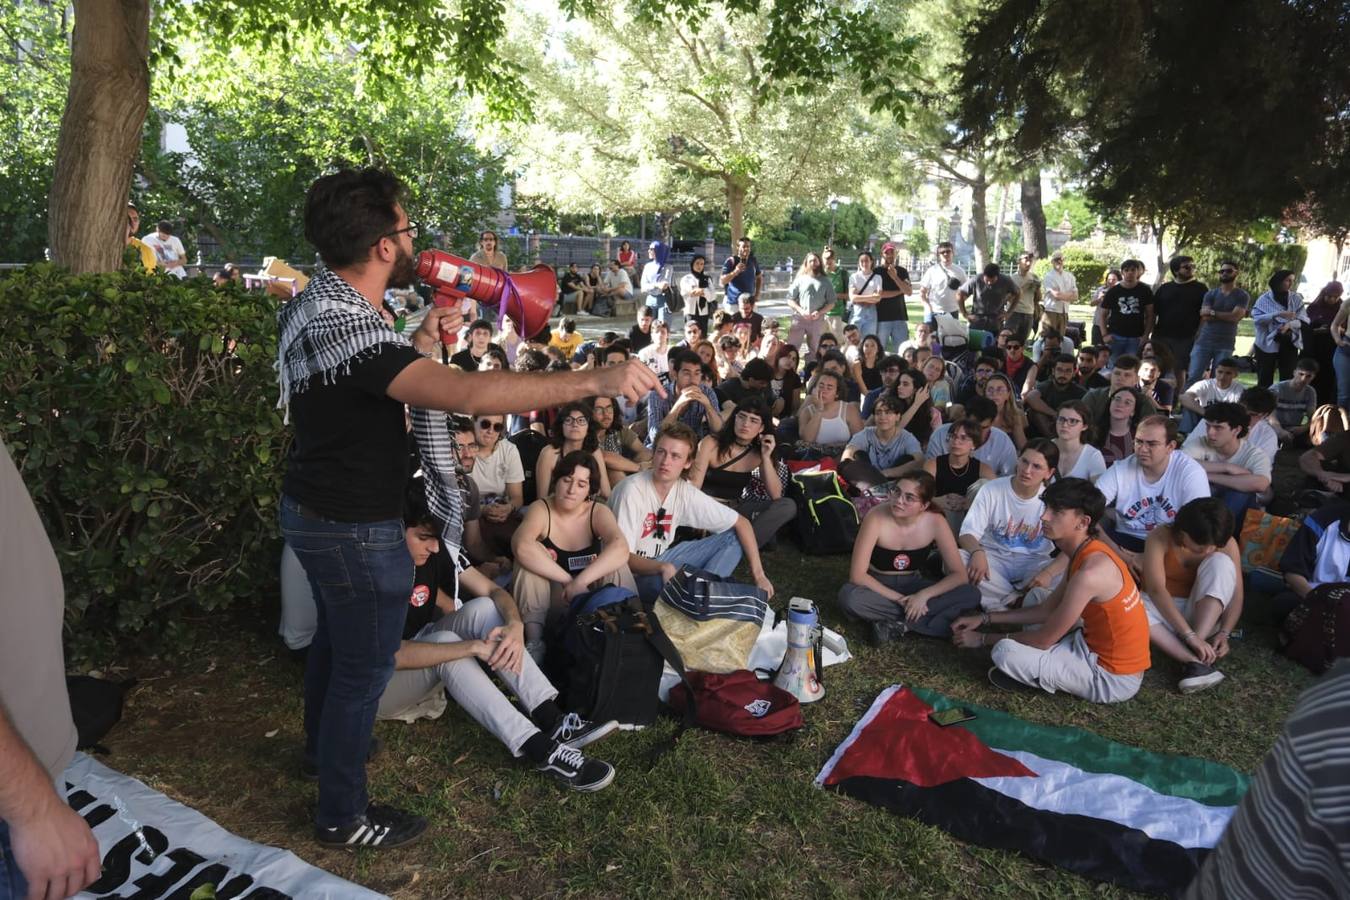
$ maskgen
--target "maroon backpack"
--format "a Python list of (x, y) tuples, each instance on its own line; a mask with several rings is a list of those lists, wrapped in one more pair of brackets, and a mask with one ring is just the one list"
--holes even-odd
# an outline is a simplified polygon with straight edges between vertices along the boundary
[(1318, 674), (1324, 673), (1341, 657), (1350, 656), (1350, 583), (1331, 583), (1321, 585), (1309, 592), (1300, 605), (1288, 615), (1281, 629), (1282, 653)]
[[(746, 669), (723, 674), (689, 671), (685, 674), (696, 703), (696, 723), (708, 729), (741, 736), (772, 736), (803, 727), (803, 720), (800, 703), (795, 696), (767, 681), (760, 680), (755, 673)], [(671, 689), (669, 702), (677, 711), (684, 712), (688, 691), (682, 682)]]

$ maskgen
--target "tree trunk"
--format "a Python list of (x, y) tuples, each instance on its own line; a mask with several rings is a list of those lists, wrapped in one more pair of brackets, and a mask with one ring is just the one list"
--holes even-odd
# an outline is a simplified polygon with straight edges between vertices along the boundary
[(1042, 203), (1041, 174), (1038, 168), (1025, 174), (1021, 181), (1020, 203), (1021, 207), (1024, 250), (1035, 252), (1037, 260), (1048, 258), (1050, 252), (1048, 244), (1046, 219)]
[(54, 261), (76, 272), (113, 271), (121, 266), (127, 220), (126, 201), (148, 106), (149, 84), (148, 60), (149, 0), (75, 0), (75, 24), (72, 44), (70, 85), (60, 130), (52, 184), (48, 200), (48, 237)]
[(975, 272), (969, 273), (973, 276), (981, 270), (989, 260), (987, 198), (988, 185), (985, 172), (982, 168), (969, 183), (971, 194), (971, 217), (972, 237), (975, 253)]
[(733, 176), (724, 176), (725, 190), (727, 202), (731, 240), (733, 247), (736, 241), (745, 236), (744, 225), (744, 210), (747, 188), (743, 181)]
[(1157, 263), (1153, 285), (1155, 288), (1161, 285), (1165, 279), (1167, 268), (1165, 256), (1165, 241), (1166, 227), (1160, 223), (1154, 223), (1154, 238), (1156, 243)]
[(1009, 188), (1005, 185), (1000, 185), (998, 189), (998, 197), (993, 235), (990, 250), (990, 257), (992, 262), (1000, 262), (1004, 228), (1006, 223)]

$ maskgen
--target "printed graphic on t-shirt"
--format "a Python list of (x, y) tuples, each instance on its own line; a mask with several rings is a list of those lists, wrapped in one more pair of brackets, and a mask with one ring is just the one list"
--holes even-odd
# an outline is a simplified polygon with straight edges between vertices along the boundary
[(1009, 549), (1035, 550), (1042, 539), (1041, 524), (1039, 520), (1027, 521), (1010, 517), (1003, 522), (992, 526), (993, 537), (996, 543)]
[(1141, 525), (1145, 531), (1151, 531), (1160, 524), (1170, 524), (1176, 516), (1178, 510), (1169, 498), (1163, 495), (1141, 497), (1120, 511), (1123, 519)]
[(431, 599), (431, 591), (428, 585), (415, 585), (410, 598), (410, 606), (418, 608), (425, 606)]
[(902, 552), (896, 554), (892, 562), (893, 569), (898, 572), (908, 570), (912, 563), (911, 556), (907, 553)]
[(569, 559), (568, 571), (573, 572), (581, 572), (596, 558), (596, 554), (587, 554), (579, 556), (574, 556)]
[(1124, 295), (1117, 298), (1116, 304), (1119, 314), (1126, 316), (1141, 315), (1141, 305), (1138, 298), (1128, 295)]
[[(673, 526), (673, 515), (663, 510), (659, 510), (647, 514), (643, 523), (642, 540), (661, 530), (658, 539), (668, 539)], [(658, 513), (662, 514), (658, 520)]]

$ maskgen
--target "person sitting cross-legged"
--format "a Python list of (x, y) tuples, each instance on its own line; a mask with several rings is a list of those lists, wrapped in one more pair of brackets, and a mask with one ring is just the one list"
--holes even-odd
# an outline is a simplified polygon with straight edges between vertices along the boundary
[(1146, 539), (1142, 565), (1144, 599), (1152, 643), (1169, 656), (1183, 664), (1179, 688), (1185, 694), (1217, 685), (1225, 676), (1212, 665), (1229, 652), (1229, 638), (1240, 617), (1243, 604), (1240, 551), (1233, 536), (1233, 516), (1225, 504), (1215, 498), (1200, 498), (1183, 505), (1172, 524), (1155, 528)]
[[(746, 517), (723, 505), (687, 481), (685, 475), (693, 463), (699, 439), (687, 425), (677, 422), (662, 426), (655, 441), (651, 468), (624, 479), (613, 490), (608, 503), (630, 548), (629, 564), (643, 599), (654, 599), (683, 564), (727, 578), (745, 556), (755, 584), (772, 597), (774, 588), (763, 569), (754, 528)], [(683, 526), (710, 532), (709, 537), (675, 543), (676, 531)]]
[[(377, 718), (400, 718), (423, 703), (431, 693), (444, 690), (479, 724), (500, 740), (514, 756), (528, 758), (538, 769), (577, 791), (598, 791), (611, 783), (615, 773), (611, 764), (586, 757), (578, 749), (614, 731), (617, 722), (592, 723), (563, 712), (556, 704), (557, 691), (525, 651), (523, 626), (514, 598), (471, 567), (458, 573), (458, 586), (473, 597), (456, 611), (454, 601), (456, 572), (439, 551), (440, 522), (428, 511), (420, 484), (409, 488), (404, 509), (405, 537), (415, 570), (402, 640), (394, 657), (394, 672), (379, 701)], [(519, 700), (520, 708), (510, 702), (484, 669), (493, 671)], [(347, 843), (359, 847), (362, 838), (359, 830)], [(307, 770), (317, 775), (317, 767), (307, 762)]]
[(1044, 508), (1040, 496), (1045, 486), (1055, 474), (1058, 463), (1058, 447), (1049, 440), (1038, 438), (1030, 441), (1018, 457), (1015, 475), (993, 479), (980, 488), (962, 523), (958, 540), (971, 582), (979, 588), (984, 609), (1004, 609), (1014, 602), (1018, 593), (1034, 588), (1049, 586), (1052, 544), (1042, 533), (1041, 519)]
[(1272, 461), (1264, 452), (1246, 440), (1250, 415), (1239, 403), (1214, 402), (1204, 409), (1204, 427), (1195, 429), (1183, 444), (1182, 451), (1198, 462), (1207, 475), (1211, 496), (1222, 499), (1234, 515), (1236, 527), (1240, 528), (1247, 509), (1257, 505), (1258, 499), (1271, 485)]
[(945, 518), (930, 508), (937, 484), (928, 472), (914, 471), (896, 479), (887, 502), (873, 508), (864, 518), (853, 549), (848, 582), (839, 591), (838, 604), (847, 616), (870, 623), (873, 644), (880, 644), (910, 632), (943, 638), (951, 634), (951, 624), (962, 611), (980, 606), (980, 591), (971, 585), (952, 531)]
[(769, 408), (762, 397), (750, 394), (728, 414), (721, 430), (701, 439), (689, 477), (690, 483), (751, 521), (758, 546), (762, 548), (772, 542), (781, 528), (794, 518), (797, 512), (795, 502), (785, 495), (790, 476), (787, 465), (775, 456), (776, 443)]
[(653, 447), (663, 426), (677, 422), (686, 425), (700, 438), (721, 428), (723, 419), (718, 398), (712, 389), (702, 385), (702, 362), (694, 351), (683, 350), (670, 358), (670, 370), (672, 374), (672, 384), (664, 397), (654, 389), (647, 397), (647, 445)]
[(574, 450), (565, 454), (552, 468), (546, 492), (526, 509), (522, 522), (512, 537), (512, 550), (515, 561), (512, 591), (520, 607), (525, 629), (526, 648), (537, 662), (542, 658), (544, 628), (551, 612), (561, 613), (580, 594), (613, 583), (633, 590), (637, 588), (628, 566), (628, 546), (610, 510), (596, 497), (603, 480), (601, 467), (594, 454), (583, 450)]
[[(1105, 497), (1088, 480), (1071, 478), (1053, 483), (1043, 493), (1042, 531), (1068, 559), (1067, 575), (1043, 603), (1026, 608), (959, 617), (952, 625), (956, 646), (968, 648), (992, 646), (990, 680), (997, 686), (1011, 690), (1027, 686), (1052, 693), (1062, 691), (1096, 703), (1118, 703), (1134, 697), (1150, 664), (1149, 628), (1145, 608), (1126, 563), (1103, 542), (1091, 537), (1106, 508)], [(1012, 634), (986, 633), (979, 629), (991, 625), (1037, 625), (1041, 627)]]
[(851, 437), (843, 452), (840, 472), (847, 482), (860, 488), (876, 486), (896, 477), (915, 463), (923, 461), (923, 451), (917, 439), (909, 432), (899, 427), (902, 401), (892, 393), (879, 398), (874, 407), (873, 416), (875, 424), (866, 427)]

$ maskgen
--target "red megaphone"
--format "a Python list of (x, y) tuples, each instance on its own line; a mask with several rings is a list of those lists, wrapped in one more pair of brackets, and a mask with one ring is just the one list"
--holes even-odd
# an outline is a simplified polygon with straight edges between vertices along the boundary
[[(478, 264), (439, 250), (425, 250), (418, 255), (416, 272), (419, 278), (435, 291), (433, 302), (438, 306), (461, 304), (468, 298), (499, 309), (497, 327), (509, 317), (522, 337), (531, 337), (545, 328), (557, 299), (557, 279), (551, 267), (540, 264), (525, 272), (508, 273), (501, 269)], [(443, 343), (450, 344), (457, 342), (457, 335), (442, 334)]]

